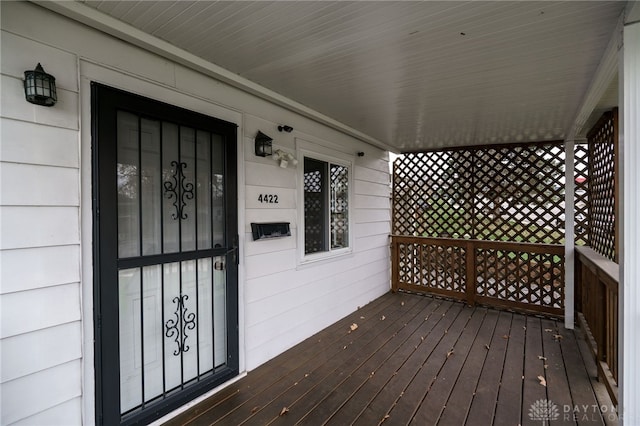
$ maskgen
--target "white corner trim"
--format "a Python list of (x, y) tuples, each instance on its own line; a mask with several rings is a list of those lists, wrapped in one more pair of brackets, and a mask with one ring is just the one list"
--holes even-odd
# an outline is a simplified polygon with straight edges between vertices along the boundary
[(376, 147), (389, 151), (395, 150), (391, 146), (385, 143), (310, 108), (203, 59), (121, 21), (104, 14), (97, 10), (76, 1), (66, 1), (34, 0), (33, 2), (52, 11), (113, 36), (175, 62), (234, 87), (318, 122)]
[(574, 152), (575, 143), (572, 139), (565, 141), (565, 252), (565, 281), (564, 320), (565, 328), (570, 329), (574, 329), (575, 317), (574, 307), (575, 293), (575, 275), (574, 271), (575, 263), (575, 232), (574, 228), (575, 220), (575, 202), (574, 198), (575, 182), (575, 174), (574, 176), (575, 164)]
[(640, 274), (640, 223), (637, 219), (640, 208), (640, 194), (637, 189), (640, 184), (640, 124), (637, 119), (640, 108), (640, 22), (624, 26), (624, 45), (622, 59), (621, 93), (623, 98), (622, 107), (621, 139), (622, 153), (621, 157), (623, 194), (621, 202), (622, 228), (622, 240), (620, 256), (619, 319), (619, 338), (620, 358), (619, 381), (621, 424), (628, 425), (640, 425), (640, 370), (637, 366), (638, 353), (640, 349)]

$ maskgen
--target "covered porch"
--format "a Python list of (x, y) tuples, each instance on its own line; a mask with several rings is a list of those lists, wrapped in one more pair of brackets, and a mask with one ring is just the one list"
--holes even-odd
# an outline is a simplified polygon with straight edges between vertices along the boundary
[(458, 301), (406, 293), (388, 293), (335, 323), (251, 372), (243, 378), (170, 420), (167, 425), (256, 424), (354, 424), (363, 425), (388, 424), (495, 425), (558, 424), (616, 424), (617, 417), (604, 385), (597, 380), (597, 370), (581, 329), (567, 330), (561, 320), (477, 306), (472, 307)]

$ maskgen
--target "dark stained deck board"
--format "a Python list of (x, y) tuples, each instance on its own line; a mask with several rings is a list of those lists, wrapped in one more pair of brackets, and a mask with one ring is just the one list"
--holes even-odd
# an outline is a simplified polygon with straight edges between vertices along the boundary
[(502, 376), (511, 325), (513, 314), (504, 311), (499, 313), (499, 316), (490, 345), (473, 398), (471, 406), (466, 419), (466, 423), (471, 426), (483, 426), (493, 424), (496, 404)]
[[(573, 348), (578, 346), (575, 334), (568, 329), (559, 333), (563, 336), (560, 341), (572, 398), (573, 405), (578, 407), (575, 413), (575, 418), (578, 425), (604, 425), (604, 420), (599, 409), (595, 409), (599, 406), (581, 353)], [(590, 407), (584, 410), (582, 406)]]
[[(391, 298), (378, 298), (369, 304), (317, 333), (289, 350), (284, 355), (273, 358), (249, 374), (240, 381), (235, 383), (170, 421), (167, 425), (198, 424), (212, 424), (216, 422), (215, 415), (220, 419), (250, 404), (252, 398), (290, 376), (298, 374), (301, 367), (319, 356), (328, 356), (333, 348), (346, 341), (345, 335), (342, 331), (348, 328), (354, 321), (362, 316), (366, 318), (379, 318), (380, 312), (387, 312), (392, 305), (397, 305), (398, 301)], [(252, 410), (256, 406), (251, 406), (248, 410)]]
[[(446, 357), (446, 353), (450, 350), (461, 331), (468, 321), (471, 310), (461, 305), (455, 305), (443, 315), (443, 319), (437, 323), (434, 328), (436, 332), (423, 341), (404, 366), (393, 375), (384, 387), (380, 389), (371, 403), (365, 407), (353, 424), (365, 426), (379, 423), (391, 417), (390, 413), (398, 404), (411, 410), (411, 415), (421, 400), (423, 395), (410, 391), (411, 384), (417, 382), (418, 386), (423, 387), (428, 386), (425, 377), (429, 379), (433, 376), (433, 372), (425, 368), (425, 363), (432, 359), (430, 366), (432, 371), (437, 363), (441, 365)], [(399, 418), (402, 414), (399, 408), (394, 415)], [(436, 358), (438, 362), (433, 362)]]
[[(376, 338), (380, 336), (385, 336), (388, 329), (393, 327), (394, 323), (406, 313), (413, 306), (419, 304), (414, 298), (405, 298), (387, 307), (381, 313), (387, 318), (383, 321), (377, 315), (368, 317), (364, 314), (356, 317), (341, 330), (344, 338), (333, 343), (323, 352), (318, 353), (297, 369), (297, 374), (288, 376), (251, 399), (251, 403), (221, 420), (226, 424), (240, 424), (249, 421), (253, 424), (266, 424), (278, 417), (284, 407), (291, 407), (296, 400), (291, 400), (311, 391), (317, 391), (322, 384), (322, 379), (332, 374), (343, 364), (351, 361), (351, 357), (361, 353), (365, 354), (374, 350)], [(354, 323), (359, 324), (357, 330), (351, 332), (350, 325)], [(364, 315), (364, 320), (359, 318)]]
[(329, 421), (329, 424), (339, 425), (352, 423), (360, 416), (364, 422), (368, 417), (375, 421), (381, 420), (380, 412), (385, 412), (394, 402), (404, 389), (405, 385), (401, 378), (395, 378), (403, 370), (403, 376), (409, 376), (408, 372), (420, 365), (418, 361), (422, 359), (421, 353), (428, 353), (437, 343), (444, 332), (458, 315), (462, 308), (461, 304), (436, 299), (439, 303), (437, 309), (425, 317), (423, 325), (409, 345), (404, 345), (394, 358), (377, 370), (373, 376), (345, 402)]
[[(560, 321), (477, 307), (470, 307), (458, 302), (418, 295), (389, 293), (325, 329), (249, 373), (245, 377), (168, 422), (169, 425), (265, 425), (269, 424), (342, 425), (406, 425), (491, 425), (542, 424), (528, 417), (532, 404), (541, 399), (552, 401), (558, 408), (560, 416), (550, 424), (603, 424), (601, 414), (596, 408), (607, 403), (605, 387), (594, 378), (595, 364), (580, 351), (581, 336), (578, 331), (566, 330)], [(566, 407), (589, 406), (588, 412), (579, 412), (575, 423), (572, 413), (565, 413)], [(547, 387), (540, 385), (537, 375), (545, 377)], [(358, 329), (351, 331), (348, 326), (358, 323)], [(282, 407), (287, 407), (289, 411), (281, 416)]]
[[(490, 349), (499, 316), (499, 312), (494, 310), (487, 310), (483, 323), (466, 358), (458, 376), (441, 415), (438, 421), (439, 425), (460, 425), (465, 423), (469, 411), (477, 389), (481, 373)], [(419, 414), (423, 411), (424, 403), (420, 408)], [(416, 415), (414, 422), (421, 417)], [(495, 398), (491, 403), (495, 403)]]
[[(251, 421), (260, 424), (293, 424), (304, 417), (320, 401), (327, 396), (356, 369), (377, 354), (390, 340), (404, 329), (406, 324), (415, 318), (425, 307), (410, 299), (405, 305), (401, 305), (396, 315), (392, 314), (385, 316), (385, 320), (376, 319), (380, 325), (367, 333), (358, 328), (352, 332), (353, 342), (329, 361), (323, 366), (324, 372), (322, 376), (316, 376), (314, 381), (306, 380), (291, 388), (273, 403), (257, 413)], [(286, 416), (278, 416), (284, 406), (290, 410)]]
[(547, 383), (547, 399), (557, 406), (559, 417), (555, 420), (549, 421), (553, 425), (575, 425), (576, 423), (571, 415), (566, 415), (564, 408), (566, 406), (571, 407), (572, 403), (570, 389), (563, 358), (560, 337), (562, 334), (557, 322), (547, 319), (541, 319), (542, 335), (542, 339), (544, 354), (545, 375)]
[(544, 353), (542, 345), (542, 332), (540, 318), (529, 316), (526, 319), (525, 342), (525, 348), (523, 390), (522, 397), (525, 404), (521, 414), (522, 418), (521, 423), (524, 426), (537, 426), (541, 424), (541, 420), (535, 420), (530, 417), (531, 404), (541, 401), (547, 401), (547, 386), (542, 384), (541, 381), (546, 379), (545, 361), (539, 357), (544, 357)]
[[(424, 425), (430, 422), (438, 420), (445, 409), (455, 386), (459, 381), (461, 385), (470, 385), (469, 392), (466, 396), (472, 396), (476, 380), (476, 372), (464, 368), (464, 364), (472, 353), (479, 356), (480, 365), (486, 354), (484, 347), (491, 340), (485, 335), (493, 330), (492, 322), (487, 320), (487, 310), (482, 308), (473, 310), (472, 318), (452, 349), (453, 353), (445, 361), (427, 392), (415, 412), (411, 420), (411, 424), (418, 425)], [(466, 403), (464, 395), (460, 401), (451, 401), (455, 409), (466, 410), (470, 403), (470, 398)], [(483, 352), (477, 352), (478, 345), (484, 348)], [(468, 374), (460, 379), (462, 373)]]
[(526, 317), (519, 315), (514, 315), (512, 320), (507, 347), (496, 407), (493, 425), (520, 424), (521, 420), (522, 404), (522, 397), (524, 358), (525, 337), (526, 325)]
[(330, 419), (344, 406), (346, 402), (374, 376), (393, 366), (401, 367), (399, 363), (404, 359), (404, 353), (416, 347), (420, 342), (419, 329), (425, 321), (424, 316), (430, 316), (441, 306), (435, 299), (425, 308), (421, 308), (403, 328), (389, 339), (385, 343), (374, 355), (351, 371), (341, 382), (335, 385), (329, 394), (319, 401), (315, 398), (310, 402), (315, 405), (305, 413), (299, 424), (307, 424), (314, 425), (318, 422), (315, 418)]

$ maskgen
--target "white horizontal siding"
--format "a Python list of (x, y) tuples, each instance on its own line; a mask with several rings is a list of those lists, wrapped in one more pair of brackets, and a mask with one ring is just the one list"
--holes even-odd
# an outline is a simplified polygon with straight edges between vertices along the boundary
[(57, 426), (78, 425), (82, 424), (82, 416), (81, 397), (76, 397), (63, 402), (50, 408), (23, 419), (12, 424), (12, 426), (34, 426), (53, 425)]
[[(8, 28), (25, 20), (6, 17), (3, 4), (1, 44), (2, 57), (0, 79), (1, 92), (0, 200), (0, 307), (2, 316), (0, 328), (2, 424), (81, 424), (81, 358), (82, 354), (79, 215), (80, 209), (79, 92), (77, 56), (50, 44), (12, 33)], [(33, 105), (24, 100), (23, 71), (35, 68), (38, 62), (56, 78), (58, 101), (54, 107), (49, 108)]]
[(58, 101), (54, 108), (48, 108), (31, 104), (25, 101), (24, 88), (23, 79), (2, 75), (0, 77), (0, 90), (2, 94), (0, 101), (0, 107), (3, 117), (42, 124), (69, 129), (78, 129), (78, 99), (77, 92), (72, 92), (61, 88), (57, 90)]
[[(75, 399), (81, 395), (81, 368), (79, 359), (70, 362), (13, 380), (1, 384), (1, 394), (2, 410), (0, 421), (3, 425), (8, 425), (45, 411), (64, 403)], [(78, 417), (79, 412), (66, 413), (58, 417), (74, 418)], [(55, 424), (53, 418), (41, 418), (41, 425), (48, 424)]]
[(0, 271), (0, 293), (9, 293), (51, 286), (76, 282), (80, 281), (79, 265), (80, 261), (80, 250), (77, 244), (71, 245), (8, 250), (0, 250), (0, 263), (2, 267)]
[(3, 233), (0, 243), (0, 249), (10, 249), (62, 245), (79, 244), (79, 212), (78, 207), (50, 207), (2, 206), (0, 210), (1, 222)]
[[(351, 204), (353, 242), (354, 246), (351, 254), (302, 266), (297, 264), (297, 233), (304, 232), (296, 227), (294, 236), (267, 241), (248, 241), (245, 253), (246, 283), (245, 288), (246, 314), (247, 367), (251, 369), (387, 291), (390, 283), (388, 236), (390, 232), (389, 173), (386, 153), (352, 141), (334, 140), (328, 135), (323, 138), (298, 131), (293, 123), (285, 122), (294, 127), (294, 134), (268, 133), (276, 124), (251, 117), (246, 126), (254, 131), (259, 129), (274, 138), (274, 144), (297, 156), (295, 140), (317, 141), (316, 150), (321, 154), (330, 155), (335, 152), (351, 156), (353, 164), (354, 199)], [(275, 193), (300, 186), (296, 167), (280, 168), (275, 162), (259, 158), (246, 154), (247, 185), (255, 184), (269, 192), (268, 187)], [(255, 206), (247, 210), (247, 222), (262, 216), (274, 221), (289, 221), (291, 212), (297, 215), (303, 200), (294, 199), (297, 210)], [(248, 188), (246, 200), (248, 208), (253, 194)], [(356, 156), (359, 151), (364, 152), (364, 156)], [(248, 143), (245, 150), (253, 149)]]
[[(79, 172), (77, 168), (69, 168), (2, 162), (0, 166), (0, 204), (8, 206), (79, 206)], [(66, 188), (65, 192), (59, 189)]]
[(76, 130), (48, 126), (30, 122), (19, 121), (0, 117), (0, 129), (2, 141), (0, 145), (0, 159), (4, 162), (10, 162), (26, 164), (32, 164), (79, 168), (78, 134)]
[[(78, 343), (81, 339), (80, 321), (76, 321), (6, 338), (2, 342), (0, 352), (2, 356), (0, 376), (0, 383), (2, 383), (44, 370), (73, 360), (81, 358), (81, 349)], [(22, 356), (15, 356), (18, 352)]]
[(5, 338), (37, 330), (41, 330), (58, 325), (80, 320), (80, 287), (78, 283), (49, 287), (0, 295), (0, 305), (2, 309), (3, 322), (0, 326), (0, 337)]

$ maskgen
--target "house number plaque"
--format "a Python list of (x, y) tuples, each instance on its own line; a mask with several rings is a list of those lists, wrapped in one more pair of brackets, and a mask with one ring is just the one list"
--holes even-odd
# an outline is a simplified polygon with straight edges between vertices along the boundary
[(259, 194), (257, 199), (260, 203), (267, 204), (278, 204), (278, 195), (276, 194)]

